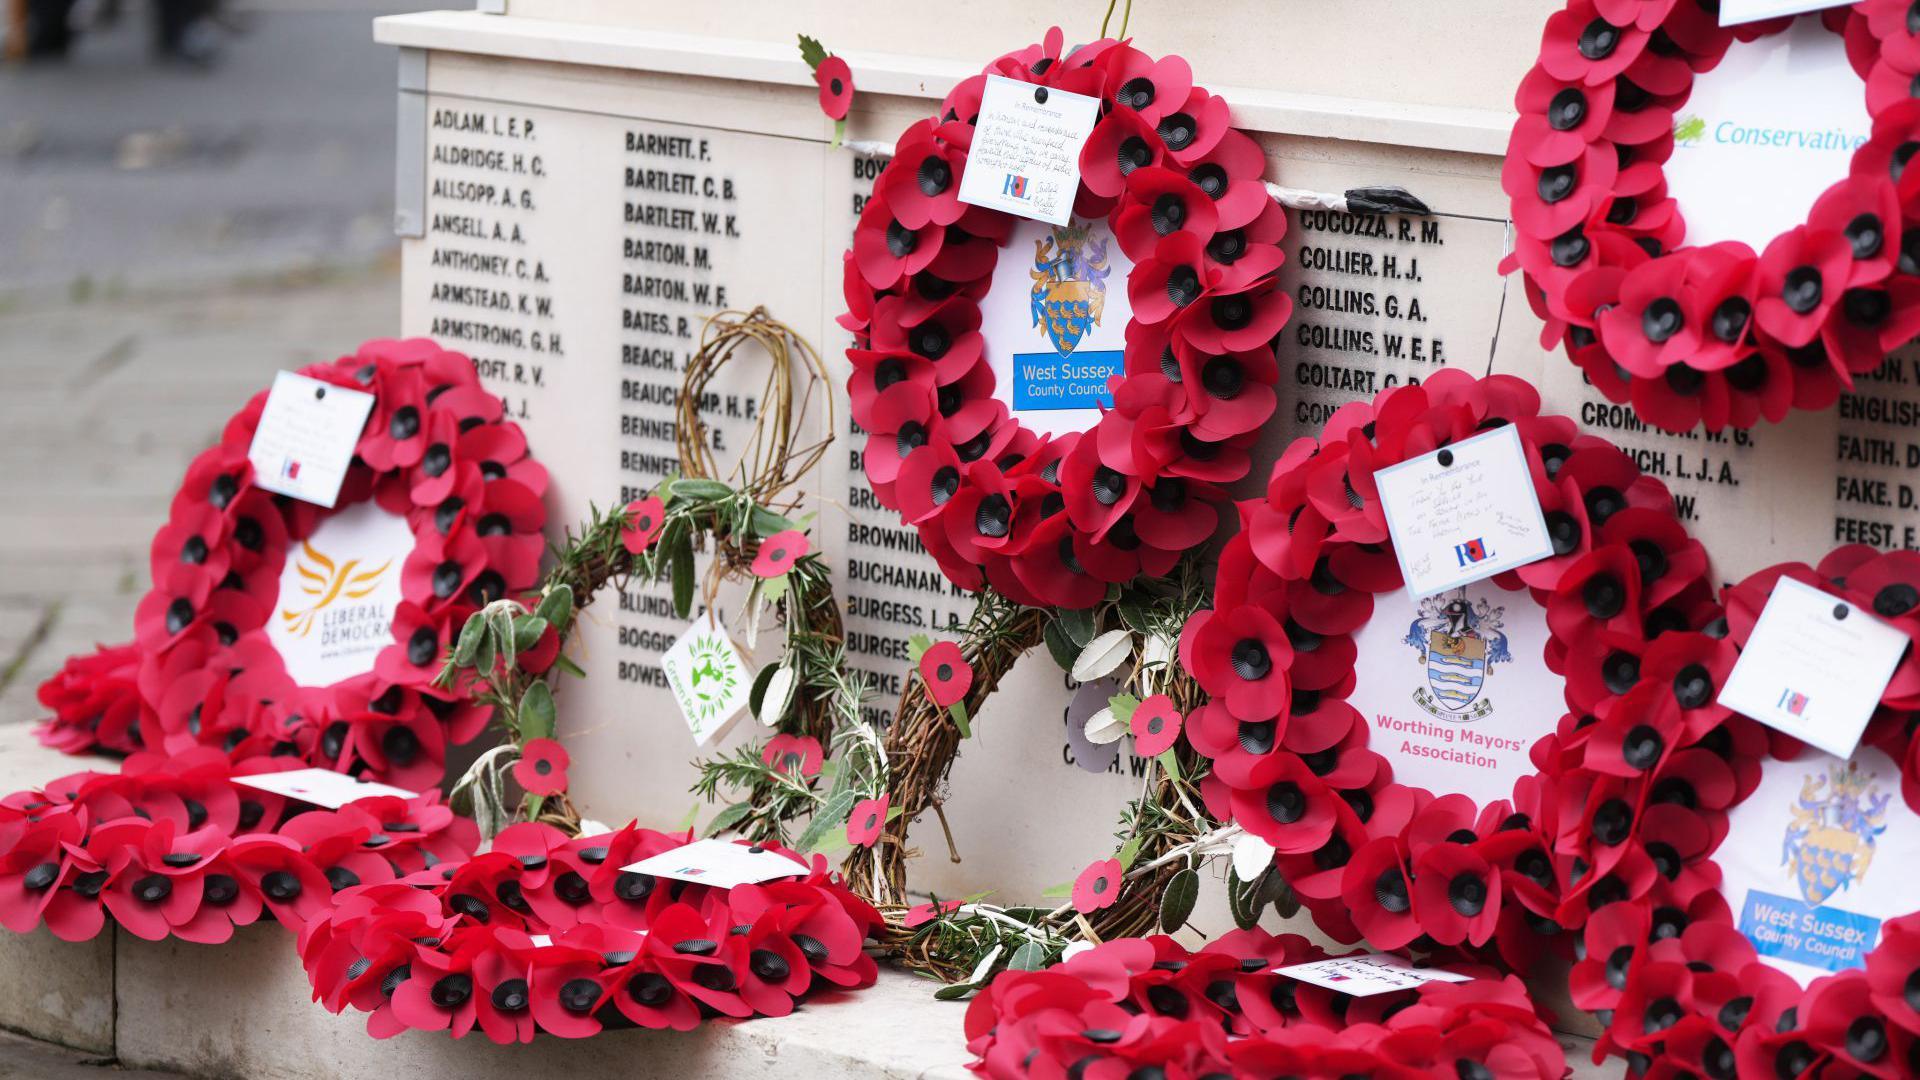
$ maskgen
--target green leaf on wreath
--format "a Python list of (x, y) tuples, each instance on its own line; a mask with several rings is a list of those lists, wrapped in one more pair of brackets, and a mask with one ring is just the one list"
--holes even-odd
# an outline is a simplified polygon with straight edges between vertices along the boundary
[(958, 1000), (966, 997), (977, 989), (977, 985), (970, 982), (963, 982), (943, 986), (934, 993), (933, 997), (937, 1000)]
[(715, 480), (682, 478), (673, 485), (673, 496), (691, 501), (713, 501), (726, 498), (734, 492), (727, 484)]
[(1251, 930), (1258, 925), (1260, 907), (1255, 898), (1255, 884), (1242, 881), (1230, 867), (1227, 882), (1227, 896), (1230, 913), (1237, 927), (1243, 930)]
[(1160, 922), (1164, 932), (1173, 933), (1186, 923), (1192, 913), (1198, 898), (1199, 876), (1192, 868), (1183, 868), (1171, 878), (1161, 897), (1160, 910)]
[(580, 666), (563, 653), (556, 657), (555, 666), (561, 670), (576, 677), (585, 678), (586, 672)]
[(810, 69), (815, 69), (830, 55), (821, 43), (816, 39), (801, 33), (798, 37), (799, 50), (803, 61), (807, 63)]
[(536, 616), (517, 616), (512, 623), (515, 640), (515, 648), (517, 652), (528, 652), (537, 645), (549, 625), (546, 619)]
[(1023, 971), (1039, 971), (1045, 966), (1047, 951), (1045, 947), (1037, 942), (1029, 941), (1017, 948), (1010, 959), (1008, 965), (1009, 969)]
[(726, 831), (748, 816), (754, 810), (751, 800), (728, 806), (711, 820), (704, 831), (704, 836), (713, 837)]
[(795, 528), (795, 522), (784, 516), (756, 505), (750, 511), (750, 527), (755, 536), (762, 538), (770, 537), (780, 532)]
[(760, 716), (767, 688), (781, 665), (769, 663), (758, 672), (750, 688), (748, 705), (749, 713), (757, 718)]
[(692, 537), (686, 534), (681, 543), (673, 550), (671, 560), (672, 587), (674, 610), (678, 618), (685, 619), (690, 616), (695, 582)]
[(1170, 748), (1159, 755), (1157, 759), (1170, 777), (1177, 781), (1182, 779), (1182, 773), (1179, 765), (1176, 751)]
[(1111, 696), (1109, 700), (1109, 706), (1115, 718), (1124, 724), (1129, 724), (1134, 713), (1140, 704), (1140, 700), (1132, 695), (1123, 693)]
[(1061, 609), (1056, 612), (1056, 621), (1061, 624), (1072, 642), (1079, 648), (1083, 648), (1093, 640), (1097, 627), (1092, 609), (1082, 610)]
[(535, 681), (526, 691), (519, 704), (519, 729), (523, 741), (539, 738), (551, 738), (555, 729), (556, 709), (550, 686), (544, 681)]
[(1063, 672), (1070, 672), (1079, 653), (1079, 646), (1075, 645), (1060, 621), (1056, 619), (1048, 622), (1043, 632), (1043, 638), (1051, 656)]
[(1043, 899), (1070, 897), (1074, 888), (1074, 882), (1066, 882), (1046, 888), (1041, 894)]
[(910, 636), (908, 640), (909, 650), (909, 664), (918, 665), (921, 658), (935, 643), (929, 635), (922, 633), (918, 633)]
[(1136, 835), (1125, 842), (1115, 856), (1124, 871), (1130, 869), (1137, 857), (1142, 844), (1142, 838)]
[(784, 573), (770, 579), (766, 579), (760, 583), (761, 597), (766, 604), (772, 605), (777, 603), (789, 593), (791, 582), (791, 573)]
[(477, 610), (466, 620), (458, 637), (454, 657), (455, 665), (472, 667), (485, 632), (485, 616)]
[(561, 584), (556, 586), (544, 596), (536, 608), (534, 614), (554, 627), (557, 632), (564, 634), (571, 620), (574, 607), (574, 600), (571, 586)]
[(843, 829), (857, 801), (856, 793), (852, 791), (841, 791), (836, 793), (817, 809), (813, 817), (794, 844), (792, 850), (802, 854), (811, 853), (834, 828)]

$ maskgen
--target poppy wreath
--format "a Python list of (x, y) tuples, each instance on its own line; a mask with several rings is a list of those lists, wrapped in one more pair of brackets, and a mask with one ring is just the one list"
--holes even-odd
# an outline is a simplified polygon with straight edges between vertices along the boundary
[[(1043, 43), (1006, 54), (950, 91), (937, 114), (905, 131), (863, 210), (844, 261), (845, 327), (855, 335), (849, 391), (854, 419), (869, 435), (861, 460), (876, 497), (917, 529), (922, 544), (953, 582), (972, 590), (987, 584), (1025, 605), (1087, 608), (1104, 597), (1108, 584), (1167, 573), (1179, 555), (1214, 534), (1224, 485), (1247, 474), (1251, 442), (1276, 407), (1274, 339), (1291, 314), (1291, 299), (1276, 283), (1286, 216), (1262, 184), (1265, 156), (1251, 137), (1231, 126), (1226, 101), (1194, 85), (1188, 63), (1175, 55), (1156, 60), (1124, 41), (1105, 39), (1064, 52), (1061, 30), (1052, 28)], [(1126, 285), (1133, 312), (1125, 333), (1124, 373), (1109, 382), (1113, 402), (1091, 430), (1050, 438), (1022, 425), (998, 397), (981, 330), (983, 300), (1018, 218), (958, 201), (970, 144), (988, 75), (1099, 98), (1101, 114), (1082, 152), (1074, 214), (1104, 220), (1134, 265)]]
[(1146, 1077), (1280, 1076), (1325, 1078), (1361, 1076), (1390, 1080), (1443, 1077), (1557, 1080), (1568, 1071), (1564, 1053), (1517, 978), (1469, 968), (1470, 982), (1428, 981), (1417, 989), (1357, 998), (1276, 974), (1276, 968), (1330, 958), (1304, 937), (1237, 929), (1193, 953), (1167, 936), (1119, 939), (1096, 945), (1047, 971), (1005, 971), (971, 1003), (965, 1021), (973, 1072), (993, 1080), (1018, 1080), (1029, 1076)]
[(1390, 763), (1370, 748), (1370, 723), (1347, 699), (1357, 686), (1355, 635), (1375, 616), (1374, 597), (1403, 584), (1373, 477), (1375, 471), (1505, 424), (1518, 428), (1555, 554), (1492, 579), (1501, 588), (1526, 591), (1547, 613), (1546, 665), (1565, 679), (1566, 728), (1612, 721), (1621, 697), (1640, 685), (1696, 697), (1697, 635), (1680, 634), (1714, 617), (1706, 554), (1678, 522), (1667, 489), (1611, 442), (1579, 432), (1571, 418), (1541, 414), (1537, 391), (1520, 379), (1442, 370), (1421, 385), (1394, 388), (1336, 411), (1319, 438), (1297, 439), (1276, 462), (1264, 497), (1240, 504), (1242, 527), (1220, 556), (1214, 607), (1189, 621), (1180, 639), (1180, 661), (1212, 699), (1186, 723), (1187, 738), (1213, 768), (1203, 790), (1214, 817), (1237, 823), (1275, 848), (1274, 864), (1321, 928), (1340, 941), (1365, 939), (1378, 949), (1452, 950), (1525, 970), (1558, 935), (1562, 898), (1549, 853), (1559, 829), (1585, 826), (1538, 775), (1521, 777), (1510, 798), (1479, 806), (1464, 793), (1434, 793), (1395, 781)]
[[(467, 617), (487, 603), (533, 585), (544, 548), (546, 470), (529, 458), (523, 432), (503, 415), (502, 401), (482, 388), (469, 359), (424, 339), (369, 341), (351, 356), (300, 371), (324, 383), (374, 394), (376, 400), (332, 510), (256, 487), (247, 454), (267, 397), (263, 390), (227, 423), (219, 443), (196, 457), (151, 548), (152, 587), (137, 606), (134, 643), (74, 659), (39, 691), (55, 715), (41, 730), (41, 740), (62, 749), (150, 750), (173, 753), (210, 745), (237, 762), (260, 756), (286, 758), (412, 788), (436, 785), (443, 773), (446, 746), (475, 738), (488, 719), (461, 688), (434, 686), (442, 658)], [(268, 635), (285, 562), (328, 518), (368, 502), (404, 520), (415, 541), (399, 572), (402, 597), (372, 671), (325, 686), (297, 686)], [(318, 563), (309, 573), (327, 577), (330, 565)]]
[(607, 1027), (692, 1029), (709, 1017), (781, 1016), (814, 990), (871, 986), (878, 968), (862, 944), (879, 923), (878, 914), (827, 870), (824, 857), (794, 857), (795, 877), (727, 890), (624, 871), (620, 867), (691, 843), (691, 834), (666, 834), (629, 826), (617, 832), (575, 837), (535, 821), (507, 827), (487, 853), (425, 869), (398, 881), (347, 888), (300, 933), (299, 950), (317, 1001), (331, 1012), (363, 1011), (370, 1035), (384, 1039), (410, 1029), (447, 1032), (459, 1039), (477, 1028), (494, 1043), (530, 1042), (538, 1031), (562, 1038), (587, 1038)]
[(1920, 24), (1898, 0), (1874, 0), (1809, 16), (1844, 37), (1849, 61), (1864, 81), (1871, 137), (1854, 151), (1849, 172), (1816, 200), (1805, 223), (1771, 240), (1759, 254), (1739, 241), (1685, 247), (1685, 210), (1669, 195), (1662, 167), (1674, 152), (1674, 116), (1689, 96), (1696, 74), (1712, 70), (1734, 45), (1785, 30), (1791, 17), (1721, 28), (1715, 4), (1690, 0), (1571, 0), (1547, 21), (1539, 60), (1521, 83), (1502, 184), (1511, 199), (1517, 244), (1501, 270), (1524, 272), (1530, 304), (1544, 321), (1543, 347), (1561, 343), (1591, 383), (1613, 402), (1628, 402), (1648, 423), (1672, 431), (1751, 427), (1761, 418), (1777, 422), (1793, 409), (1824, 409), (1920, 330), (1920, 235), (1905, 224), (1920, 213), (1920, 175), (1908, 177), (1904, 166), (1920, 144), (1920, 107), (1911, 86), (1920, 71)]
[(236, 767), (214, 747), (194, 747), (174, 756), (148, 751), (132, 754), (120, 773), (81, 772), (0, 801), (0, 925), (21, 934), (44, 924), (53, 935), (68, 942), (92, 939), (112, 921), (141, 939), (221, 943), (266, 913), (294, 930), (323, 910), (333, 892), (359, 884), (389, 881), (471, 853), (479, 838), (472, 822), (454, 815), (433, 792), (408, 799), (382, 796), (356, 800), (335, 811), (320, 810), (233, 782), (234, 776), (292, 767), (285, 759), (255, 758)]
[[(1729, 835), (1729, 816), (1760, 784), (1764, 758), (1795, 759), (1803, 744), (1722, 707), (1686, 711), (1669, 699), (1639, 700), (1639, 690), (1621, 702), (1628, 717), (1567, 734), (1557, 752), (1562, 804), (1592, 804), (1594, 828), (1562, 834), (1556, 860), (1592, 885), (1580, 953), (1571, 978), (1572, 1003), (1596, 1014), (1606, 1027), (1594, 1053), (1625, 1057), (1641, 1075), (1829, 1077), (1905, 1077), (1920, 1073), (1920, 913), (1886, 919), (1860, 967), (1815, 978), (1808, 986), (1760, 959), (1754, 944), (1736, 928), (1716, 854)], [(1792, 563), (1762, 570), (1726, 591), (1726, 621), (1712, 628), (1711, 649), (1714, 686), (1724, 681), (1777, 582), (1786, 577), (1811, 585), (1920, 639), (1920, 557), (1848, 545), (1832, 552), (1815, 567)], [(1912, 763), (1912, 740), (1920, 697), (1920, 663), (1908, 649), (1862, 741), (1899, 762), (1905, 807), (1920, 814)], [(1636, 760), (1634, 744), (1658, 746)]]

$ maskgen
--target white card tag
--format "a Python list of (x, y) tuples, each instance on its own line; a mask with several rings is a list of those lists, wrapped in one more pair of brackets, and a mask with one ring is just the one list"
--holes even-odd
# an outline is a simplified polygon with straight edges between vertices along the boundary
[(661, 656), (661, 666), (697, 745), (706, 745), (718, 736), (748, 702), (751, 681), (739, 652), (725, 631), (704, 619), (698, 619)]
[(1910, 640), (1904, 633), (1852, 605), (1805, 583), (1785, 577), (1778, 580), (1746, 645), (1718, 697), (1717, 702), (1840, 758), (1851, 757)]
[(1719, 26), (1726, 27), (1767, 19), (1843, 6), (1846, 0), (1721, 0), (1719, 7)]
[(1432, 968), (1416, 968), (1399, 957), (1382, 954), (1369, 954), (1311, 962), (1277, 969), (1277, 973), (1308, 984), (1360, 997), (1411, 989), (1428, 982), (1458, 983), (1472, 981), (1469, 976)]
[(376, 782), (364, 781), (335, 771), (319, 768), (236, 776), (232, 778), (235, 783), (310, 803), (329, 809), (336, 809), (358, 799), (388, 796), (409, 799), (415, 798), (418, 793)]
[(620, 868), (625, 871), (725, 888), (805, 875), (810, 872), (809, 867), (782, 853), (716, 839), (705, 839)]
[(988, 75), (958, 197), (959, 201), (1057, 225), (1067, 225), (1080, 183), (1079, 157), (1098, 117), (1099, 99), (1037, 86), (998, 76)]
[(1417, 599), (1454, 589), (1550, 556), (1553, 549), (1516, 426), (1507, 425), (1375, 472), (1374, 477), (1408, 591)]
[(330, 384), (292, 372), (277, 373), (248, 452), (257, 487), (328, 508), (334, 505), (359, 438), (375, 400), (371, 394)]

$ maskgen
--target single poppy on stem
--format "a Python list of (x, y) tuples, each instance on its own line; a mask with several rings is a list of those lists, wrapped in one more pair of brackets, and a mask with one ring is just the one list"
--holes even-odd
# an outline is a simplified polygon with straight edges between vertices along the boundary
[(964, 700), (972, 685), (974, 673), (958, 646), (950, 641), (941, 641), (928, 648), (919, 659), (918, 670), (928, 689), (929, 694), (937, 705), (947, 710), (964, 737), (968, 735), (969, 719)]
[(878, 841), (888, 816), (889, 796), (883, 794), (880, 798), (863, 800), (856, 805), (847, 822), (846, 835), (849, 843), (855, 846), (871, 846)]
[(804, 534), (796, 530), (784, 530), (768, 538), (762, 542), (751, 565), (753, 573), (762, 578), (773, 578), (789, 572), (798, 560), (810, 551), (810, 543)]
[(570, 755), (557, 741), (549, 738), (537, 738), (528, 741), (522, 748), (522, 757), (513, 767), (514, 778), (528, 793), (541, 796), (552, 796), (564, 792), (568, 786), (566, 770), (570, 764)]
[(625, 523), (620, 531), (623, 545), (629, 553), (636, 555), (644, 553), (656, 542), (664, 526), (665, 507), (658, 497), (648, 496), (628, 504), (625, 511)]
[(1077, 876), (1072, 893), (1072, 903), (1076, 910), (1084, 914), (1090, 914), (1113, 904), (1118, 897), (1124, 870), (1118, 860), (1110, 858), (1091, 863)]

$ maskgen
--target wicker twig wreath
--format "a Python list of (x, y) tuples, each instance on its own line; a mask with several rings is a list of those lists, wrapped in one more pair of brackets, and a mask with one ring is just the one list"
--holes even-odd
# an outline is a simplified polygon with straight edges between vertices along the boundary
[[(1480, 379), (1451, 370), (1338, 410), (1318, 439), (1299, 439), (1277, 461), (1264, 497), (1241, 504), (1244, 529), (1230, 541), (1219, 562), (1214, 608), (1188, 622), (1180, 656), (1212, 701), (1189, 719), (1187, 736), (1212, 763), (1209, 807), (1272, 845), (1277, 867), (1323, 930), (1343, 941), (1364, 939), (1377, 948), (1446, 948), (1524, 969), (1558, 930), (1561, 889), (1548, 854), (1557, 830), (1575, 825), (1535, 775), (1521, 775), (1510, 796), (1481, 805), (1457, 788), (1435, 792), (1401, 783), (1376, 746), (1389, 737), (1347, 699), (1356, 691), (1356, 637), (1374, 618), (1392, 618), (1396, 633), (1423, 610), (1376, 611), (1375, 596), (1402, 588), (1401, 573), (1372, 477), (1375, 471), (1502, 425), (1517, 428), (1554, 545), (1554, 556), (1496, 577), (1492, 593), (1524, 589), (1544, 610), (1549, 640), (1518, 642), (1565, 679), (1566, 726), (1616, 723), (1620, 698), (1639, 684), (1693, 696), (1693, 655), (1674, 646), (1712, 614), (1706, 554), (1677, 521), (1667, 489), (1607, 441), (1580, 433), (1570, 418), (1541, 414), (1538, 393), (1517, 378)], [(1478, 642), (1479, 650), (1455, 649), (1461, 661), (1494, 662), (1508, 646), (1490, 609), (1461, 600), (1436, 612), (1438, 645), (1417, 621), (1417, 642), (1432, 649)], [(1446, 735), (1474, 730), (1475, 712), (1434, 709)], [(1434, 684), (1451, 693), (1471, 662)]]
[(878, 967), (862, 947), (879, 916), (828, 872), (824, 857), (794, 861), (795, 877), (726, 889), (624, 871), (622, 867), (683, 846), (692, 838), (629, 827), (612, 833), (574, 837), (542, 823), (520, 823), (499, 834), (489, 852), (453, 860), (392, 884), (359, 886), (337, 894), (332, 908), (302, 929), (299, 948), (316, 1000), (331, 1012), (366, 1012), (368, 1034), (384, 1039), (408, 1030), (445, 1031), (458, 1039), (476, 1030), (495, 1043), (531, 1042), (536, 1033), (583, 1039), (612, 1026), (692, 1030), (708, 1017), (786, 1016), (812, 989), (869, 987)]
[[(1607, 1028), (1596, 1052), (1619, 1055), (1647, 1075), (1840, 1077), (1913, 1075), (1920, 1070), (1920, 915), (1912, 914), (1909, 868), (1920, 803), (1913, 764), (1920, 693), (1920, 660), (1907, 650), (1852, 761), (1824, 755), (1714, 703), (1695, 708), (1637, 690), (1621, 703), (1633, 726), (1603, 723), (1565, 733), (1552, 754), (1562, 805), (1589, 807), (1590, 828), (1563, 831), (1555, 852), (1563, 873), (1590, 897), (1573, 915), (1585, 917), (1581, 955), (1571, 985), (1575, 1005), (1594, 1011)], [(1835, 550), (1815, 567), (1791, 563), (1763, 570), (1726, 591), (1727, 617), (1707, 634), (1686, 634), (1717, 687), (1725, 681), (1777, 582), (1788, 577), (1832, 595), (1836, 611), (1869, 614), (1920, 640), (1920, 557), (1853, 546)], [(1746, 863), (1793, 883), (1779, 895), (1735, 883), (1758, 880)]]
[(1117, 940), (1093, 948), (1046, 972), (1005, 972), (968, 1009), (966, 1030), (977, 1073), (991, 1078), (1037, 1076), (1190, 1077), (1443, 1077), (1558, 1080), (1567, 1073), (1566, 1057), (1518, 978), (1480, 969), (1457, 970), (1467, 981), (1422, 983), (1417, 989), (1360, 997), (1294, 981), (1275, 969), (1327, 959), (1331, 955), (1302, 937), (1239, 929), (1191, 952), (1169, 937)]
[(1543, 345), (1565, 344), (1569, 356), (1608, 399), (1629, 403), (1651, 424), (1671, 430), (1752, 426), (1761, 418), (1776, 422), (1793, 409), (1823, 409), (1920, 329), (1920, 235), (1905, 228), (1915, 186), (1905, 167), (1920, 143), (1920, 107), (1910, 87), (1920, 70), (1920, 25), (1902, 2), (1875, 0), (1804, 16), (1845, 37), (1847, 57), (1864, 81), (1872, 135), (1852, 153), (1850, 172), (1815, 201), (1804, 224), (1776, 237), (1758, 254), (1739, 241), (1687, 247), (1686, 209), (1669, 196), (1662, 168), (1675, 150), (1675, 114), (1688, 98), (1697, 73), (1709, 71), (1737, 44), (1785, 30), (1791, 17), (1721, 28), (1716, 5), (1680, 0), (1572, 0), (1547, 21), (1539, 60), (1515, 95), (1520, 118), (1513, 131), (1503, 175), (1518, 239), (1502, 270), (1523, 270), (1530, 300), (1546, 324)]
[[(904, 132), (861, 215), (845, 260), (846, 326), (856, 337), (849, 388), (854, 418), (869, 434), (862, 461), (877, 498), (917, 529), (923, 545), (953, 581), (970, 590), (987, 584), (1024, 605), (1086, 608), (1104, 597), (1108, 584), (1167, 572), (1179, 555), (1213, 535), (1222, 485), (1245, 476), (1253, 435), (1275, 410), (1278, 369), (1271, 345), (1291, 313), (1291, 300), (1275, 280), (1286, 216), (1260, 181), (1266, 158), (1252, 138), (1230, 126), (1226, 101), (1194, 85), (1188, 64), (1176, 55), (1157, 60), (1120, 41), (1105, 39), (1066, 52), (1058, 27), (1043, 42), (1003, 56), (949, 92), (939, 113)], [(1018, 322), (1045, 329), (1044, 354), (1063, 366), (1104, 317), (1124, 254), (1131, 312), (1123, 338), (1101, 359), (1075, 358), (1106, 391), (1083, 429), (1041, 433), (1010, 413), (1012, 350), (983, 336), (983, 314), (1004, 246), (1029, 222), (958, 201), (980, 102), (989, 75), (1100, 99), (1100, 117), (1082, 153), (1074, 222), (1034, 239), (1032, 265), (1004, 288), (1023, 289)]]

